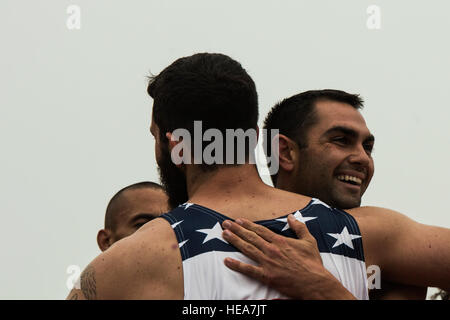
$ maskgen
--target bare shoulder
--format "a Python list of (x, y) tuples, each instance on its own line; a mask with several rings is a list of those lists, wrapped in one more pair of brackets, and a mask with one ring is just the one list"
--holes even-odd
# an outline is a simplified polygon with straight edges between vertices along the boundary
[(182, 292), (181, 260), (175, 235), (169, 223), (163, 219), (155, 219), (148, 223), (132, 235), (117, 242), (91, 262), (81, 275), (81, 290), (86, 298), (91, 299), (176, 299)]
[(388, 245), (390, 241), (395, 241), (396, 235), (401, 235), (403, 231), (412, 230), (410, 229), (419, 224), (402, 213), (389, 209), (380, 207), (368, 206), (345, 210), (354, 217), (357, 222), (363, 237), (369, 242), (369, 240), (377, 245), (378, 247), (383, 244)]
[(370, 232), (372, 230), (378, 232), (383, 230), (379, 230), (381, 228), (388, 231), (392, 228), (398, 228), (397, 222), (402, 224), (415, 222), (409, 218), (405, 215), (399, 212), (389, 209), (380, 207), (368, 206), (361, 207), (352, 209), (346, 211), (354, 217), (358, 223), (361, 229), (365, 229)]
[(347, 211), (355, 217), (360, 228), (367, 265), (376, 264), (383, 270), (384, 279), (391, 282), (422, 287), (428, 286), (446, 288), (450, 287), (450, 251), (448, 247), (450, 240), (450, 229), (441, 227), (423, 224), (415, 221), (403, 214), (393, 210), (375, 207), (363, 207)]
[(358, 224), (362, 237), (364, 252), (366, 259), (366, 264), (371, 265), (382, 265), (384, 260), (385, 248), (391, 248), (398, 241), (398, 237), (401, 237), (403, 231), (410, 230), (411, 226), (415, 222), (403, 214), (393, 210), (379, 207), (366, 206), (349, 210), (345, 210), (354, 217)]
[[(161, 259), (166, 259), (171, 258), (174, 254), (179, 253), (177, 240), (173, 229), (165, 219), (157, 218), (144, 225), (131, 236), (117, 242), (118, 246), (120, 244), (122, 248), (120, 249), (125, 255), (125, 251), (135, 262), (140, 262), (145, 263), (146, 266), (151, 265), (153, 266), (152, 270), (158, 271), (160, 267), (160, 263)], [(132, 265), (137, 268), (136, 263), (132, 263)]]

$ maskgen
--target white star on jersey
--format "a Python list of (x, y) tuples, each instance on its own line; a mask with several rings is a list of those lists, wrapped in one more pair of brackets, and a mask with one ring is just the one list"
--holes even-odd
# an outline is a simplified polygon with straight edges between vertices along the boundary
[(349, 234), (349, 233), (346, 226), (345, 226), (341, 233), (326, 233), (329, 235), (333, 237), (337, 240), (333, 246), (333, 248), (334, 248), (342, 244), (346, 245), (352, 249), (354, 249), (352, 242), (353, 238), (354, 239), (362, 238), (360, 237), (362, 236)]
[(189, 203), (187, 202), (183, 204), (185, 206), (184, 209), (185, 210), (189, 208), (189, 207), (193, 205), (193, 203)]
[(189, 239), (186, 240), (179, 243), (179, 248), (181, 248), (185, 243), (189, 241)]
[(182, 221), (179, 221), (171, 225), (171, 226), (173, 229), (177, 227), (178, 225), (184, 221), (185, 220), (180, 220)]
[[(305, 224), (306, 222), (317, 218), (318, 217), (303, 217), (300, 211), (296, 211), (296, 212), (293, 216), (299, 221)], [(288, 223), (287, 222), (287, 218), (279, 218), (281, 219), (276, 219), (274, 220), (278, 221), (286, 223), (286, 224), (282, 230), (283, 231), (284, 231), (290, 228)]]
[(217, 222), (212, 229), (203, 229), (197, 230), (195, 231), (203, 233), (207, 235), (203, 241), (202, 245), (203, 244), (208, 241), (215, 239), (218, 239), (226, 243), (228, 243), (227, 241), (222, 238), (222, 234), (223, 230), (219, 222)]

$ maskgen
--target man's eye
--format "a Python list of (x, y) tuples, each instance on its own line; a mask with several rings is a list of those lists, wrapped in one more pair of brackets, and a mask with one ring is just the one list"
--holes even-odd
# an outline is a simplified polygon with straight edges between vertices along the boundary
[(346, 144), (348, 143), (348, 139), (344, 136), (340, 136), (332, 138), (332, 141), (335, 142), (342, 144)]
[(135, 228), (138, 229), (147, 223), (148, 221), (144, 222), (135, 224)]
[(374, 147), (371, 143), (370, 145), (364, 145), (364, 148), (368, 154), (371, 154), (373, 151)]

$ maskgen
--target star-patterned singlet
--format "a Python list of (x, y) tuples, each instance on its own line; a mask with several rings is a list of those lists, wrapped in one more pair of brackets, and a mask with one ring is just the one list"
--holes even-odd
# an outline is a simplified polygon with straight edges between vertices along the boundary
[[(284, 299), (288, 298), (275, 290), (259, 282), (232, 270), (225, 266), (224, 259), (230, 257), (248, 263), (255, 264), (255, 262), (245, 256), (222, 238), (222, 229), (221, 225), (224, 220), (233, 220), (211, 209), (192, 203), (186, 203), (161, 216), (170, 223), (176, 235), (182, 259), (185, 299), (225, 300), (232, 299)], [(324, 266), (329, 271), (358, 299), (368, 300), (367, 279), (361, 234), (356, 221), (351, 215), (341, 210), (332, 208), (318, 199), (312, 199), (306, 207), (293, 213), (295, 218), (306, 225), (311, 234), (315, 237)], [(287, 220), (287, 214), (276, 219), (256, 221), (256, 223), (269, 228), (272, 231), (285, 236), (296, 238), (295, 233), (289, 227)]]

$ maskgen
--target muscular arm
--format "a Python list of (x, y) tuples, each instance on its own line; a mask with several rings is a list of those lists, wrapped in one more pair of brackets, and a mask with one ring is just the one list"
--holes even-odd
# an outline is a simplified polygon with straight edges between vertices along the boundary
[(80, 283), (80, 289), (73, 289), (66, 299), (108, 299), (112, 300), (125, 299), (181, 299), (183, 294), (181, 275), (178, 268), (181, 261), (177, 243), (172, 229), (164, 219), (157, 219), (147, 224), (132, 235), (117, 242), (92, 261), (81, 274)]
[[(132, 275), (136, 272), (133, 267), (126, 262), (130, 259), (130, 252), (126, 255), (127, 248), (135, 242), (128, 239), (119, 242), (93, 260), (85, 269), (80, 276), (80, 288), (71, 291), (67, 299), (78, 300), (116, 299), (123, 299), (132, 294), (127, 287), (127, 283), (136, 281)], [(111, 286), (112, 283), (117, 285)]]
[(382, 280), (380, 289), (373, 289), (369, 291), (369, 296), (370, 300), (425, 300), (427, 292), (427, 287), (420, 287), (401, 284), (384, 281)]
[(423, 287), (429, 286), (433, 287), (450, 288), (450, 229), (421, 224), (397, 212), (381, 208), (369, 207), (364, 207), (348, 211), (356, 217), (363, 236), (364, 249), (367, 261), (380, 267), (382, 276), (385, 281), (408, 285)]

